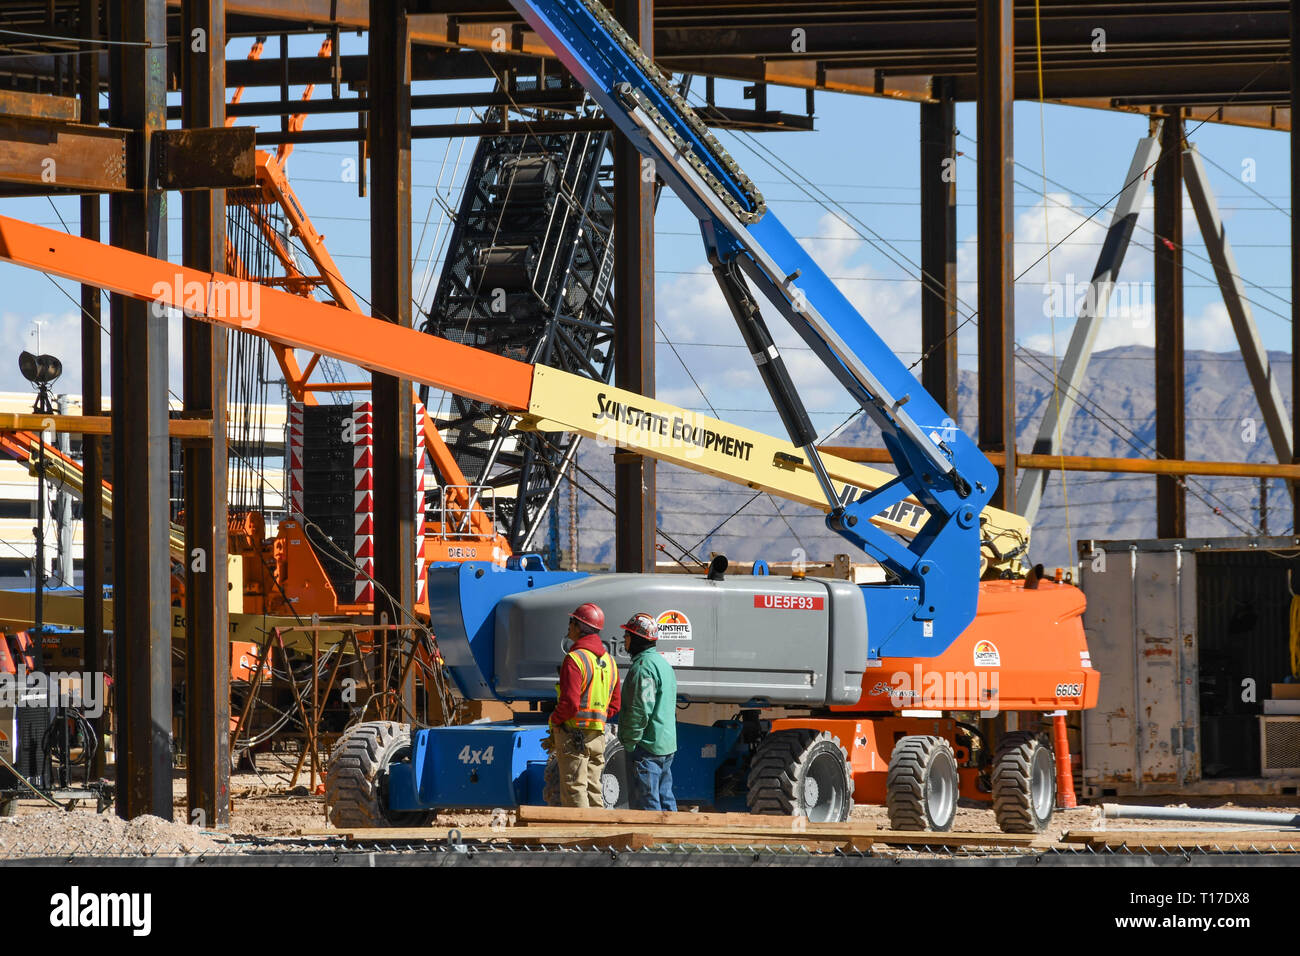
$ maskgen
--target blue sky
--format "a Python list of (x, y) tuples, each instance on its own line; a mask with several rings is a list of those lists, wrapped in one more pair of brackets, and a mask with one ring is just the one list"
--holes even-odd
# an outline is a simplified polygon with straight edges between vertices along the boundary
[[(816, 132), (720, 136), (768, 198), (769, 206), (808, 247), (882, 336), (910, 363), (919, 348), (918, 106), (912, 103), (818, 93)], [(666, 193), (657, 218), (657, 313), (663, 339), (659, 352), (659, 396), (770, 432), (780, 426), (710, 275), (693, 221), (674, 197)], [(1113, 198), (1122, 185), (1135, 143), (1148, 129), (1142, 116), (1021, 102), (1015, 113), (1016, 190), (1017, 273)], [(1188, 132), (1207, 165), (1266, 346), (1289, 350), (1289, 159), (1285, 134), (1205, 124)], [(351, 144), (299, 146), (288, 165), (291, 180), (350, 284), (364, 298), (368, 293), (368, 205), (347, 175), (357, 151)], [(78, 297), (76, 285), (0, 264), (0, 350), (11, 355), (35, 345), (35, 323), (41, 322), (41, 347), (65, 360), (65, 389), (79, 391), (79, 312), (62, 291)], [(1087, 282), (1110, 214), (1105, 209), (1016, 283), (1017, 340), (1027, 347), (1063, 352), (1074, 317), (1044, 315), (1045, 282)], [(413, 205), (416, 295), (437, 277), (436, 239), (448, 230), (440, 203), (455, 208), (474, 142), (425, 140), (415, 143)], [(1188, 347), (1232, 351), (1235, 344), (1188, 208), (1185, 292)], [(1150, 342), (1151, 235), (1149, 207), (1141, 220), (1121, 280), (1131, 284), (1128, 308), (1106, 325), (1098, 347)], [(960, 297), (964, 316), (975, 308), (975, 107), (959, 106), (958, 216)], [(828, 430), (850, 413), (850, 403), (806, 350), (790, 347), (786, 358), (820, 429)], [(60, 228), (77, 229), (77, 202), (71, 199), (0, 200), (0, 213)], [(832, 197), (841, 208), (829, 211), (767, 162), (768, 150)], [(771, 106), (802, 114), (803, 91), (773, 89)], [(974, 323), (968, 323), (959, 340), (962, 365), (974, 368)], [(180, 203), (171, 196), (170, 250), (179, 258)], [(0, 388), (22, 388), (15, 362), (0, 362)], [(742, 104), (739, 84), (718, 83), (720, 103)], [(293, 55), (314, 55), (320, 41), (307, 37), (292, 40)], [(417, 122), (451, 122), (456, 112), (421, 113)], [(172, 336), (174, 389), (179, 390), (179, 335)], [(345, 37), (345, 52), (361, 52), (363, 39)], [(462, 86), (424, 84), (416, 92), (448, 91)], [(862, 237), (875, 233), (893, 249), (875, 248)], [(231, 43), (230, 58), (245, 55), (248, 42)], [(307, 128), (322, 128), (336, 118), (310, 118)], [(1243, 162), (1249, 166), (1255, 181), (1242, 182)], [(794, 336), (782, 329), (777, 339), (794, 346)], [(1043, 159), (1050, 180), (1044, 200)]]

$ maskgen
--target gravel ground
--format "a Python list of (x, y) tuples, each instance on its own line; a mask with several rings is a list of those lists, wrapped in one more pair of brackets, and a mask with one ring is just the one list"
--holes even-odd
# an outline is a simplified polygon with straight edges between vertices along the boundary
[(32, 808), (0, 823), (0, 856), (42, 856), (65, 855), (92, 856), (124, 856), (185, 854), (216, 850), (224, 845), (225, 839), (185, 824), (167, 821), (155, 816), (142, 816), (128, 822), (110, 813), (97, 814), (92, 809), (72, 811)]
[[(230, 831), (214, 832), (185, 823), (185, 777), (179, 771), (174, 782), (176, 821), (167, 821), (149, 815), (126, 823), (112, 813), (95, 814), (93, 801), (84, 801), (74, 812), (56, 811), (34, 798), (20, 802), (18, 817), (0, 819), (0, 857), (63, 855), (132, 855), (191, 853), (210, 851), (238, 852), (242, 846), (270, 839), (299, 837), (326, 829), (323, 793), (311, 793), (305, 783), (290, 790), (288, 773), (238, 774), (231, 776), (233, 804)], [(1047, 836), (1055, 839), (1067, 830), (1119, 830), (1252, 829), (1222, 825), (1132, 820), (1102, 820), (1100, 805), (1056, 812)], [(1295, 814), (1300, 808), (1300, 801), (1274, 797), (1204, 797), (1178, 801), (1153, 798), (1125, 798), (1121, 803), (1226, 808), (1239, 807)], [(992, 810), (963, 800), (953, 830), (965, 832), (999, 833)], [(466, 811), (440, 814), (431, 831), (493, 824), (491, 813)], [(888, 828), (886, 809), (876, 806), (857, 806), (852, 813), (852, 821)], [(280, 848), (290, 852), (296, 847), (284, 843)], [(509, 813), (506, 821), (514, 823), (514, 813)]]

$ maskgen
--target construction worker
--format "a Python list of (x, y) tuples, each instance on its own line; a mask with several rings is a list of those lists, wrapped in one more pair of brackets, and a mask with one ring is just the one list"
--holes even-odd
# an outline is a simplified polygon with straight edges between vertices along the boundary
[(625, 647), (633, 660), (625, 681), (624, 692), (628, 703), (620, 719), (619, 738), (628, 753), (630, 805), (633, 809), (676, 811), (677, 807), (672, 787), (671, 767), (676, 749), (676, 706), (677, 686), (674, 671), (657, 649), (658, 631), (653, 616), (638, 612), (623, 626)]
[(550, 717), (551, 748), (558, 761), (561, 806), (603, 808), (602, 777), (605, 759), (605, 724), (619, 712), (620, 696), (618, 669), (613, 655), (607, 652), (599, 636), (604, 624), (604, 612), (594, 603), (586, 603), (576, 608), (570, 616), (567, 638), (571, 646), (561, 663), (556, 706)]

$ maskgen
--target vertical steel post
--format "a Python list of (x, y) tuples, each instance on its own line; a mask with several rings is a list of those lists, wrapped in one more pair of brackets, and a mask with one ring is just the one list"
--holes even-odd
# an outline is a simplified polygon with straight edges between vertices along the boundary
[(956, 235), (955, 112), (951, 78), (936, 78), (932, 91), (938, 102), (920, 105), (920, 177), (922, 300), (922, 386), (957, 421), (958, 367), (956, 289), (957, 239)]
[[(106, 526), (102, 495), (104, 473), (103, 442), (99, 436), (85, 435), (82, 439), (83, 488), (82, 517), (84, 668), (100, 680), (109, 669), (104, 627), (103, 591), (105, 582)], [(100, 288), (83, 285), (81, 291), (82, 414), (102, 415), (102, 294)], [(89, 126), (99, 126), (100, 61), (97, 55), (78, 56), (82, 123)], [(80, 199), (80, 235), (97, 242), (101, 240), (101, 199), (96, 193)], [(102, 37), (100, 0), (80, 0), (79, 19), (81, 36), (89, 41)], [(108, 723), (102, 715), (89, 720), (99, 742), (92, 772), (97, 779), (103, 775), (106, 764), (103, 742)]]
[[(369, 148), (371, 167), (371, 301), (374, 316), (408, 327), (412, 325), (411, 278), (411, 180), (410, 43), (406, 0), (370, 0), (368, 95), (370, 99)], [(375, 616), (401, 623), (408, 620), (414, 601), (415, 426), (411, 382), (377, 374), (372, 377), (374, 476)], [(398, 647), (405, 632), (394, 631), (383, 634), (387, 660), (399, 659)], [(413, 680), (404, 681), (400, 691), (409, 715), (414, 712)]]
[[(1156, 452), (1159, 457), (1180, 460), (1185, 458), (1184, 338), (1182, 282), (1182, 214), (1184, 149), (1182, 119), (1177, 107), (1162, 124), (1160, 157), (1153, 180), (1154, 205), (1155, 367), (1155, 398)], [(1186, 537), (1186, 494), (1183, 479), (1173, 476), (1158, 476), (1156, 480), (1157, 502), (1157, 535), (1163, 538)]]
[[(74, 530), (72, 515), (72, 493), (60, 482), (56, 489), (54, 516), (57, 533), (57, 540), (53, 576), (59, 587), (75, 587), (73, 546)], [(59, 432), (56, 437), (56, 448), (66, 457), (71, 455), (71, 435), (67, 432)], [(61, 414), (71, 414), (71, 397), (65, 394), (56, 397), (56, 410)]]
[[(615, 136), (615, 213), (614, 240), (616, 300), (615, 367), (617, 386), (651, 397), (655, 391), (655, 359), (654, 168), (620, 134)], [(656, 469), (654, 460), (629, 453), (615, 452), (616, 519), (616, 570), (627, 572), (653, 571), (656, 563)], [(653, 57), (653, 0), (616, 0), (614, 14), (649, 57)]]
[(978, 0), (977, 14), (978, 238), (978, 372), (979, 445), (983, 450), (1005, 452), (1005, 464), (999, 468), (999, 485), (989, 503), (995, 507), (1015, 509), (1016, 444), (1014, 393), (1014, 195), (1013, 186), (1014, 0)]
[[(1290, 144), (1291, 248), (1292, 319), (1291, 324), (1292, 354), (1292, 435), (1300, 435), (1300, 374), (1295, 366), (1300, 352), (1300, 126), (1293, 122), (1289, 135)], [(1292, 0), (1290, 7), (1290, 41), (1291, 117), (1300, 116), (1300, 0)], [(1293, 529), (1300, 524), (1300, 483), (1292, 482), (1290, 487), (1293, 506)], [(1300, 450), (1292, 449), (1292, 461), (1300, 464)]]
[[(185, 416), (211, 419), (214, 438), (188, 442), (184, 450), (186, 678), (187, 784), (188, 820), (207, 827), (229, 826), (229, 685), (230, 671), (226, 414), (226, 373), (227, 331), (212, 324), (187, 317), (183, 327), (184, 399)], [(185, 129), (225, 126), (225, 0), (186, 0), (182, 13), (181, 59), (182, 121)], [(225, 271), (226, 207), (225, 190), (196, 190), (183, 192), (183, 259), (186, 266), (206, 271)], [(238, 300), (256, 306), (256, 298), (241, 295)], [(256, 314), (243, 317), (251, 326), (257, 319)]]
[[(116, 749), (117, 812), (127, 820), (146, 813), (172, 819), (172, 678), (169, 529), (168, 334), (166, 310), (115, 293), (111, 301), (111, 360), (114, 546), (113, 630), (115, 635), (114, 680), (118, 745)], [(113, 7), (112, 88), (111, 114), (113, 126), (133, 131), (128, 148), (129, 191), (110, 197), (110, 241), (115, 246), (166, 260), (166, 193), (155, 188), (152, 134), (166, 126), (166, 50), (167, 6), (165, 0), (142, 0)]]

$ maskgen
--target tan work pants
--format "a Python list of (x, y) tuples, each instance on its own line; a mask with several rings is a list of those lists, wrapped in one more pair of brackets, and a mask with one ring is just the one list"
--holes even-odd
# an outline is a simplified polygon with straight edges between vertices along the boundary
[(603, 730), (586, 729), (577, 731), (582, 741), (580, 746), (575, 744), (575, 733), (561, 728), (553, 728), (552, 735), (556, 738), (554, 750), (557, 757), (560, 781), (561, 806), (604, 808), (601, 779), (604, 765), (605, 734)]

